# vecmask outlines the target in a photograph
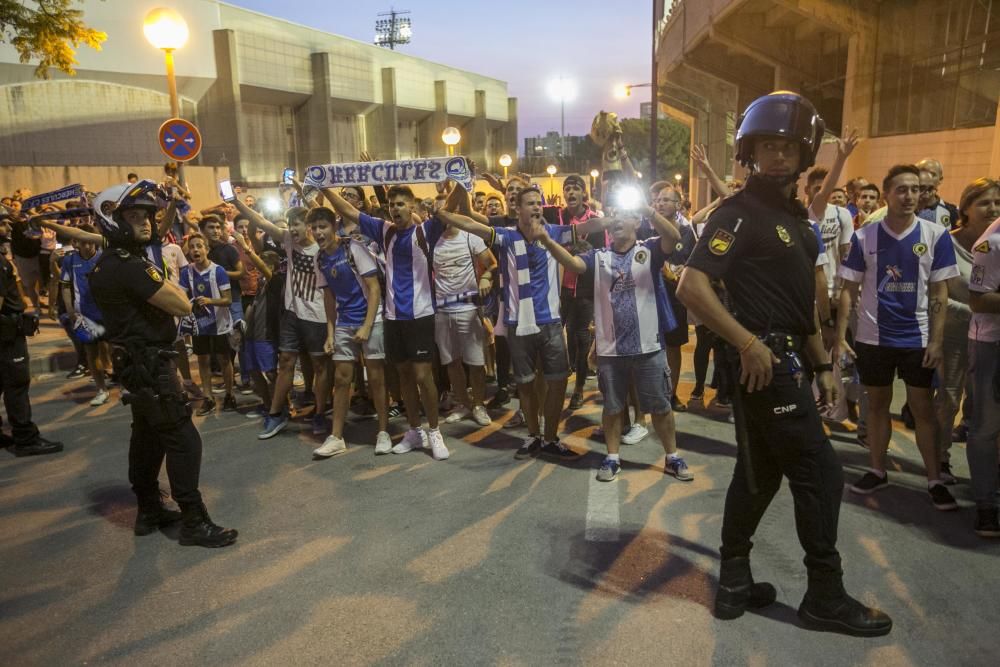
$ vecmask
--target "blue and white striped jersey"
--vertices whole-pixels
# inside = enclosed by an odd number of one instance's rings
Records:
[[[540,325],[560,322],[560,288],[558,263],[540,243],[528,243],[517,226],[509,228],[495,227],[493,244],[497,252],[498,266],[503,275],[504,320],[507,326],[515,328],[521,316],[522,306],[530,303],[535,325]],[[551,238],[562,246],[575,242],[574,225],[556,225],[546,224],[545,228]],[[522,315],[531,318],[527,312]]]
[[[443,224],[436,217],[417,225],[412,225],[403,230],[384,220],[361,213],[359,217],[359,227],[362,234],[376,240],[385,257],[386,281],[385,317],[390,320],[412,320],[432,315],[435,311],[433,293],[432,268],[430,250],[443,233]]]
[[[192,300],[199,296],[213,299],[221,298],[222,292],[230,290],[230,283],[228,275],[222,267],[210,261],[208,267],[202,271],[198,270],[193,263],[188,265],[181,271],[180,280],[180,285]],[[197,326],[194,335],[218,335],[227,334],[232,331],[233,324],[229,306],[209,306],[202,309],[195,309],[195,315]]]

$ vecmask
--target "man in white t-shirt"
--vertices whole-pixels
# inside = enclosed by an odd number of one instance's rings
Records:
[[[279,353],[278,373],[275,382],[270,410],[258,439],[266,439],[272,437],[285,428],[290,420],[285,408],[288,394],[292,387],[295,365],[300,351],[309,354],[313,363],[316,402],[312,427],[315,434],[325,435],[326,429],[324,413],[329,392],[330,360],[324,349],[327,337],[327,321],[322,289],[317,284],[315,261],[319,249],[305,220],[308,209],[294,206],[286,212],[288,228],[284,229],[270,222],[237,199],[234,203],[243,215],[250,219],[250,237],[254,235],[258,226],[285,249],[287,261],[284,301],[284,308],[281,316],[278,345]]]
[[[481,426],[487,426],[491,420],[484,406],[485,378],[484,342],[486,334],[480,303],[492,290],[492,275],[497,266],[496,260],[481,238],[448,225],[435,245],[432,253],[433,261],[436,311],[435,316],[435,336],[441,363],[447,367],[453,394],[459,404],[445,419],[445,423],[454,423],[470,416]],[[472,392],[470,397],[466,387],[466,375],[463,364],[469,366],[469,382]],[[477,281],[476,263],[483,272]]]

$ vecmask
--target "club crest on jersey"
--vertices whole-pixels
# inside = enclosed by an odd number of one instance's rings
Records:
[[[153,281],[158,282],[162,282],[163,278],[161,274],[157,271],[157,269],[151,266],[147,266],[145,270],[147,274]]]
[[[950,215],[945,214],[940,217],[940,224],[946,228],[950,228],[951,221]]]
[[[974,251],[981,253],[988,253],[990,250],[990,248],[988,240],[985,240],[973,247]]]
[[[920,257],[927,253],[928,247],[924,242],[918,242],[912,246],[912,250],[915,255]]]
[[[786,246],[790,247],[794,244],[787,230],[782,226],[778,224],[775,228],[778,237]]]
[[[205,290],[205,285],[203,284],[198,284],[196,288],[196,289],[199,293],[203,293]]]
[[[640,250],[636,252],[634,257],[635,261],[641,264],[643,264],[647,261],[648,257],[648,253],[644,250]]]
[[[984,281],[985,267],[980,265],[972,267],[970,278],[970,284],[977,285],[982,285]]]
[[[726,254],[730,249],[735,240],[734,236],[725,230],[719,229],[714,233],[709,242],[709,249],[711,253],[720,256]]]

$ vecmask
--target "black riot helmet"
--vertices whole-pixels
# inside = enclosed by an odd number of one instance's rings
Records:
[[[109,246],[127,247],[135,244],[131,226],[126,223],[122,213],[129,208],[141,208],[147,211],[152,220],[159,207],[156,196],[158,187],[153,181],[142,180],[132,184],[126,183],[109,188],[98,195],[94,202],[98,225]]]
[[[736,133],[736,157],[739,163],[745,167],[752,168],[754,139],[763,136],[778,137],[799,142],[800,148],[799,174],[814,164],[825,129],[825,124],[810,101],[801,95],[788,91],[777,91],[758,98],[751,103],[740,117]]]

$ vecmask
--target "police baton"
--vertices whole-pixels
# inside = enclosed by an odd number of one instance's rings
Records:
[[[731,391],[731,399],[733,411],[736,441],[738,452],[743,458],[746,479],[749,491],[753,495],[757,495],[757,489],[752,461],[749,438],[741,388],[739,383],[738,362],[739,357],[735,347],[727,345],[725,370]]]

